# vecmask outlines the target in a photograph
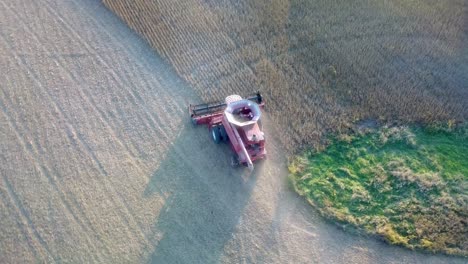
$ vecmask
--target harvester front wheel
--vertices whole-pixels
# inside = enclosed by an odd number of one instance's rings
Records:
[[[221,126],[219,126],[220,135],[222,139],[224,142],[228,142],[229,139],[227,134],[226,130],[222,124]]]
[[[218,127],[219,126],[213,126],[211,129],[212,137],[214,141],[216,144],[220,143],[221,138],[220,131]]]

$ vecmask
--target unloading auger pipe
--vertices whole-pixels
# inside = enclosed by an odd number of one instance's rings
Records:
[[[252,171],[254,167],[249,155],[244,145],[245,144],[239,144],[241,148],[242,154],[246,157],[246,161],[248,168]],[[242,140],[238,132],[236,127],[232,124],[229,125],[232,127],[233,127],[233,131],[238,142],[242,142]]]

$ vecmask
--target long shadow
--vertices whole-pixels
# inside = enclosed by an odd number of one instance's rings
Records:
[[[253,189],[256,183],[257,175],[261,169],[260,163],[251,174],[247,168],[233,168],[229,166],[231,151],[227,144],[216,145],[211,139],[206,127],[194,127],[190,124],[186,124],[159,167],[153,174],[149,183],[143,195],[146,197],[157,194],[167,198],[154,227],[154,233],[161,236],[150,259],[150,263],[214,263],[218,261],[226,243],[230,239]]]

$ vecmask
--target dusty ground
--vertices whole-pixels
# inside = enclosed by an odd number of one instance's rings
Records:
[[[347,233],[324,221],[300,198],[287,188],[285,160],[277,143],[276,128],[266,120],[270,158],[258,166],[252,175],[242,170],[233,171],[229,167],[228,146],[220,147],[213,145],[205,128],[193,128],[188,123],[186,104],[200,100],[166,63],[97,0],[54,1],[0,0],[0,70],[2,77],[0,92],[0,263],[50,262],[101,262],[210,263],[214,262],[243,263],[261,262],[271,263],[464,263],[463,259],[417,253],[385,244],[376,240]]]

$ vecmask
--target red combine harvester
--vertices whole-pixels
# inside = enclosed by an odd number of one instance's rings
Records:
[[[225,98],[225,102],[211,103],[196,105],[189,105],[189,111],[193,125],[207,124],[210,132],[215,143],[225,142],[229,141],[234,153],[231,164],[234,166],[243,165],[253,169],[253,162],[259,159],[264,159],[266,156],[265,143],[265,139],[260,120],[261,114],[261,110],[264,106],[264,101],[260,93],[258,92],[253,96],[244,99],[238,95],[231,95]]]

